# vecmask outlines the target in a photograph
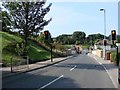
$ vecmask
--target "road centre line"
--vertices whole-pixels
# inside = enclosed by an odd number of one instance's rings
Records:
[[[74,67],[70,69],[70,71],[74,70],[76,68],[76,64]]]
[[[47,84],[36,90],[40,90],[50,85],[58,80],[64,76],[65,75],[62,75],[60,76]]]

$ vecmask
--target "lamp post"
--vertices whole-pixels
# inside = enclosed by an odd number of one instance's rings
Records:
[[[106,38],[106,13],[105,9],[101,9],[99,10],[104,12],[104,34],[103,47],[103,59],[105,59],[106,55],[105,57],[106,51],[106,46],[104,45],[104,41]]]

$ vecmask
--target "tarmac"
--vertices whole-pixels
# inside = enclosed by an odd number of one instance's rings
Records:
[[[16,70],[16,69],[11,72],[11,67],[2,67],[2,71],[1,69],[2,73],[2,78],[5,78],[15,75],[27,72],[39,69],[44,68],[51,65],[58,63],[73,57],[74,56],[67,56],[67,57],[53,58],[53,62],[51,62],[51,59],[46,61],[39,62],[32,64],[28,64],[26,68]],[[25,67],[24,65],[23,67]],[[22,66],[21,65],[21,67],[22,67]]]
[[[97,56],[90,53],[88,55],[92,58],[94,58],[97,62],[103,66],[105,70],[108,74],[113,83],[116,89],[117,87],[118,89],[118,67],[114,64],[116,63],[114,63],[109,60],[104,60],[101,58]]]
[[[2,67],[2,71],[1,69],[2,73],[2,78],[5,78],[15,75],[22,73],[28,72],[31,71],[38,69],[39,69],[55,64],[61,62],[70,58],[74,57],[74,55],[71,56],[58,58],[54,58],[52,63],[51,60],[49,60],[42,62],[38,62],[33,64],[29,64],[27,69],[22,69],[16,72],[11,72],[11,68],[9,67]],[[108,74],[113,83],[116,89],[117,87],[118,89],[118,68],[114,63],[109,60],[104,60],[101,58],[97,56],[90,53],[88,55],[92,58],[94,58],[98,63],[102,65]]]

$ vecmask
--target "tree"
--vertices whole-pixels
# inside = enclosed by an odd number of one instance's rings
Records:
[[[40,36],[38,36],[38,41],[42,42],[43,44],[45,37],[44,39],[44,35],[41,31]]]
[[[10,18],[7,12],[8,11],[2,11],[2,31],[7,32],[11,31],[10,30],[10,24],[11,26]]]
[[[76,43],[76,45],[80,45],[80,41],[76,41],[75,45]]]
[[[19,30],[19,32],[22,32],[24,36],[25,42],[25,46],[27,46],[27,40],[29,36],[34,34],[37,35],[40,31],[44,29],[44,26],[48,25],[49,23],[52,19],[51,17],[49,20],[44,20],[45,15],[50,11],[50,8],[52,4],[51,3],[46,7],[44,7],[44,6],[46,2],[44,1],[40,1],[42,2],[7,2],[3,3],[3,5],[9,12],[10,17],[11,15],[11,19],[12,25],[14,28]]]
[[[99,40],[100,39],[104,39],[104,35],[97,33],[99,34],[92,34],[88,35],[87,40],[87,41],[90,45],[94,45],[95,44],[97,39]]]
[[[80,31],[77,31],[73,33],[72,38],[76,41],[80,41],[80,44],[84,44],[84,42],[86,38],[86,34],[85,33]]]
[[[70,45],[68,44],[75,44],[75,40],[73,40],[72,35],[62,34],[64,35],[58,35],[60,36],[56,37],[56,41],[59,43],[66,44]]]

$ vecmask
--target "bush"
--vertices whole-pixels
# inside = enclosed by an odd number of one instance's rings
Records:
[[[28,45],[26,48],[24,43],[17,43],[15,49],[15,50],[19,56],[24,55],[26,55],[28,50]]]
[[[76,45],[80,45],[80,41],[76,41],[75,45],[76,43]]]
[[[114,51],[112,52],[111,53],[111,61],[116,63],[116,52]]]
[[[85,49],[89,49],[90,46],[88,45],[83,45],[82,48]]]
[[[111,52],[111,61],[112,61],[116,64],[117,59],[116,55],[116,51],[112,51],[114,52]],[[118,53],[119,59],[120,62],[120,52]]]
[[[103,49],[99,47],[97,49],[101,50]]]

